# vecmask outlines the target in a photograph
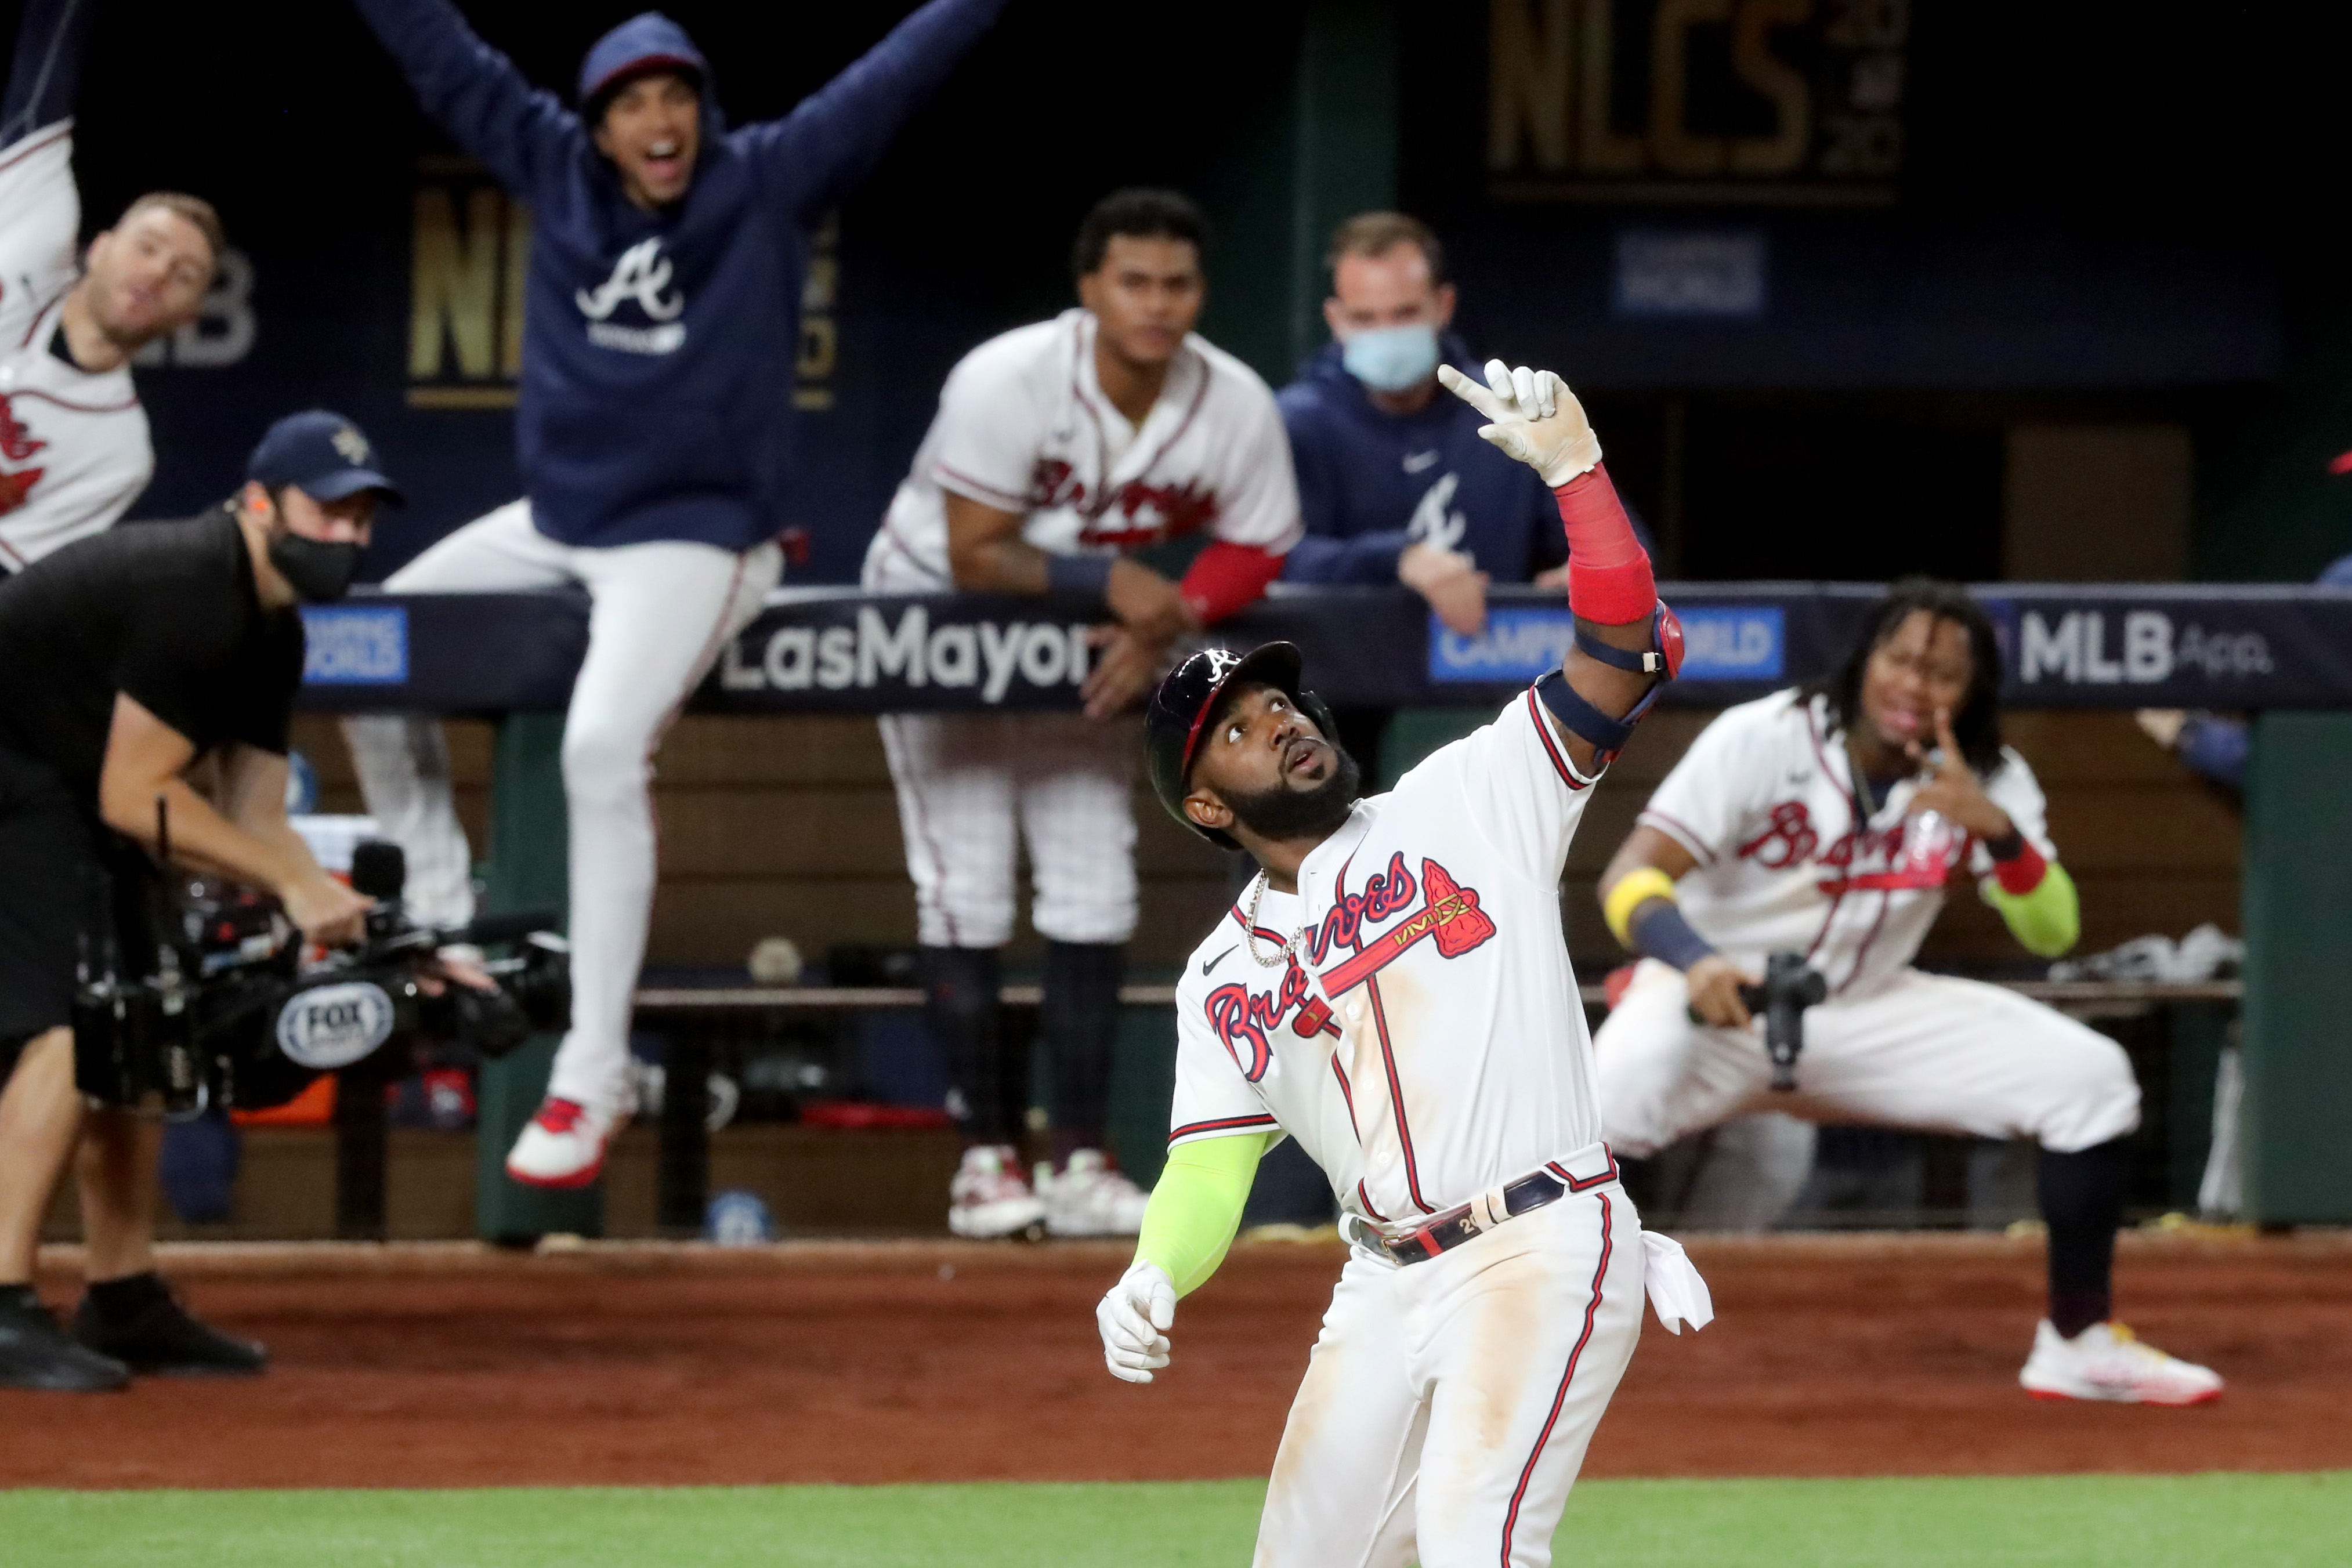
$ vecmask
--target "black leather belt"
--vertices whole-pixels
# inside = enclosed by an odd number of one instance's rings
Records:
[[[1381,1246],[1401,1265],[1428,1260],[1493,1228],[1483,1214],[1487,1205],[1483,1200],[1434,1214],[1402,1237],[1382,1237]],[[1538,1209],[1570,1194],[1582,1192],[1618,1179],[1618,1168],[1612,1154],[1605,1170],[1588,1177],[1577,1178],[1556,1161],[1504,1186],[1500,1190],[1502,1212],[1496,1222]]]

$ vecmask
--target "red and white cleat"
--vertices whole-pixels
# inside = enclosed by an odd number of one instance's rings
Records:
[[[576,1188],[591,1185],[601,1173],[609,1142],[620,1119],[614,1113],[602,1111],[569,1099],[549,1096],[519,1137],[508,1157],[505,1169],[510,1178],[523,1185],[550,1188]]]
[[[1150,1196],[1115,1168],[1100,1150],[1083,1149],[1073,1152],[1058,1175],[1041,1167],[1037,1187],[1045,1204],[1048,1232],[1056,1237],[1117,1237],[1139,1235]]]
[[[949,1228],[953,1234],[969,1239],[996,1239],[1016,1235],[1044,1223],[1046,1206],[1024,1179],[1018,1153],[1009,1145],[977,1145],[965,1149],[957,1173],[951,1182]]]
[[[2115,1322],[2095,1324],[2071,1340],[2062,1338],[2046,1319],[2038,1325],[2034,1347],[2020,1375],[2021,1385],[2035,1398],[2189,1406],[2219,1399],[2224,1387],[2222,1379],[2209,1368],[2180,1360],[2138,1340],[2128,1327]]]

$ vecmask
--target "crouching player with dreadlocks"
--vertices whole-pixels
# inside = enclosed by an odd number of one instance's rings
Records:
[[[2126,1052],[2085,1026],[2007,989],[1912,968],[1953,872],[1963,866],[2024,947],[2047,958],[2067,951],[2079,933],[2077,896],[2046,832],[2044,798],[2025,761],[2000,737],[2000,650],[1986,613],[1958,586],[1916,579],[1895,586],[1841,667],[1816,682],[1727,710],[1705,730],[1654,795],[1600,883],[1611,929],[1643,960],[1596,1040],[1604,1134],[1619,1151],[1639,1156],[1748,1110],[1777,1109],[1811,1121],[1874,1123],[2040,1143],[2039,1200],[2049,1227],[2049,1306],[2020,1381],[2035,1396],[2182,1405],[2217,1397],[2221,1378],[2138,1342],[2111,1318],[2111,1266],[2141,1098]],[[1769,1091],[1766,1045],[1740,995],[1776,953],[1798,953],[1826,980],[1827,999],[1808,1013],[1793,1093]]]
[[[1544,475],[1567,525],[1577,637],[1565,661],[1474,735],[1437,751],[1381,796],[1360,800],[1358,765],[1333,743],[1328,712],[1302,685],[1299,652],[1288,643],[1197,654],[1162,682],[1147,718],[1150,772],[1163,805],[1205,839],[1253,855],[1260,874],[1195,952],[1177,989],[1180,1041],[1169,1163],[1148,1206],[1135,1261],[1097,1310],[1109,1370],[1134,1383],[1168,1365],[1176,1301],[1216,1269],[1234,1236],[1259,1156],[1283,1135],[1294,1136],[1330,1178],[1351,1248],[1275,1462],[1256,1561],[1282,1564],[1542,1565],[1589,1439],[1635,1346],[1645,1279],[1668,1326],[1707,1321],[1703,1285],[1674,1243],[1644,1234],[1601,1140],[1591,1051],[1559,912],[1558,878],[1591,788],[1679,660],[1680,635],[1612,487],[1585,414],[1558,377],[1495,363],[1483,388],[1447,367],[1444,382],[1487,417],[1481,435]]]

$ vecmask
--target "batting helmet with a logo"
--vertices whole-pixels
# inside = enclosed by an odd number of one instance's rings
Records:
[[[1195,823],[1183,810],[1191,767],[1210,720],[1226,692],[1244,682],[1269,685],[1290,697],[1328,739],[1337,742],[1335,720],[1326,704],[1301,685],[1302,657],[1295,643],[1274,641],[1242,655],[1225,648],[1210,648],[1192,655],[1164,678],[1149,705],[1146,719],[1147,768],[1160,802],[1181,822],[1222,849],[1240,848],[1227,833]]]

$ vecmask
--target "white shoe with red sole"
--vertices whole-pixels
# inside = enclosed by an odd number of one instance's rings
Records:
[[[2046,1319],[2038,1325],[2034,1347],[2020,1375],[2020,1383],[2031,1396],[2040,1399],[2138,1403],[2177,1406],[2201,1404],[2220,1398],[2224,1381],[2210,1369],[2174,1357],[2137,1339],[2127,1326],[2113,1322],[2095,1323],[2070,1340],[2061,1337]]]
[[[551,1094],[521,1133],[508,1157],[505,1167],[508,1176],[520,1184],[544,1188],[569,1189],[590,1186],[600,1176],[611,1138],[622,1119],[615,1113]]]

